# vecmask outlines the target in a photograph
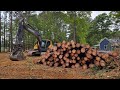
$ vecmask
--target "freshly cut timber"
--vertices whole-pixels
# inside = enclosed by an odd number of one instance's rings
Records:
[[[112,60],[113,58],[118,56],[118,53],[114,52],[103,54],[104,53],[99,53],[96,49],[92,49],[88,44],[86,45],[78,43],[77,43],[72,40],[73,41],[68,42],[64,41],[61,43],[57,43],[57,45],[48,49],[46,53],[41,56],[43,58],[41,59],[40,59],[36,60],[38,59],[33,60],[34,63],[39,64],[47,65],[51,67],[55,67],[72,68],[81,68],[86,69],[96,67],[104,67],[108,65]]]

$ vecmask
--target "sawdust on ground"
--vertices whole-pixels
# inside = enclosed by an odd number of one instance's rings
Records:
[[[97,72],[93,70],[89,69],[85,70],[81,69],[76,69],[78,68],[74,69],[58,67],[54,68],[56,67],[51,67],[38,64],[40,65],[38,65],[33,63],[33,59],[39,58],[41,57],[28,57],[27,55],[26,60],[20,61],[11,61],[9,58],[9,53],[0,53],[0,79],[110,79],[108,78],[113,79],[120,78],[120,70],[119,68],[112,70],[108,72],[107,72],[104,70],[97,71]]]

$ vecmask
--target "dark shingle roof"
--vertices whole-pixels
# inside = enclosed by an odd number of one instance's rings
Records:
[[[119,46],[120,44],[120,39],[108,39],[111,44],[115,46]]]
[[[107,39],[112,45],[113,46],[120,46],[120,39],[109,39],[105,37],[106,38],[101,39],[99,43],[99,44],[93,46],[100,46],[100,43],[105,39]]]

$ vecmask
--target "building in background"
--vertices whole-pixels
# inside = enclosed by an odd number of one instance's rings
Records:
[[[99,44],[93,46],[100,49],[98,50],[105,51],[111,51],[117,48],[120,48],[120,39],[109,39],[105,37],[106,38],[101,39],[99,43]]]

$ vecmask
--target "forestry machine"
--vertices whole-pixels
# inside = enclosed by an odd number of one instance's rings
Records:
[[[25,20],[22,18],[21,20],[20,18],[18,30],[17,32],[15,44],[14,43],[13,49],[10,55],[10,60],[15,61],[24,60],[25,58],[23,51],[23,31],[25,30],[36,36],[37,40],[37,42],[34,46],[34,50],[32,51],[28,51],[28,54],[32,56],[40,56],[42,51],[43,52],[44,52],[48,49],[46,48],[52,47],[52,42],[51,41],[47,39],[43,39],[42,41],[41,36],[39,33],[40,32],[38,32],[30,25],[28,23],[26,24]]]

